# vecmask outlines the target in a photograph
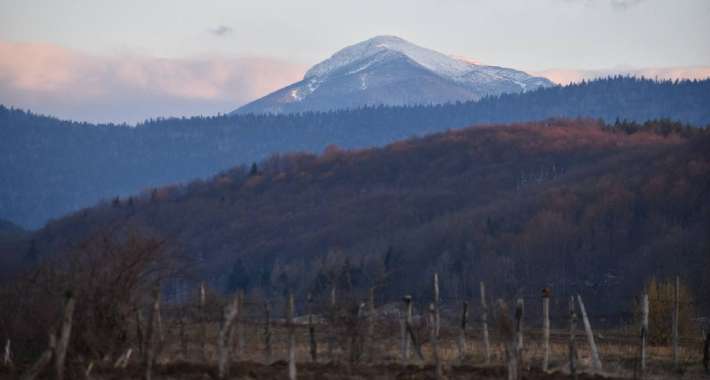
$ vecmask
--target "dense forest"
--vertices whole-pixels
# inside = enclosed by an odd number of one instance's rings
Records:
[[[558,296],[578,292],[591,296],[588,304],[596,310],[628,310],[632,298],[652,276],[663,278],[680,273],[690,289],[708,289],[710,276],[710,137],[707,129],[688,128],[667,121],[605,125],[593,120],[579,119],[522,124],[475,127],[399,141],[381,148],[344,150],[333,146],[320,155],[301,153],[278,155],[251,167],[234,167],[207,181],[198,180],[186,185],[161,187],[138,196],[117,198],[50,223],[26,239],[18,260],[28,265],[79,246],[94,235],[127,227],[165,240],[172,254],[189,259],[191,280],[210,279],[211,286],[227,292],[239,288],[254,293],[277,295],[289,291],[321,295],[334,280],[343,289],[360,289],[378,284],[378,293],[390,300],[409,292],[422,297],[430,291],[428,278],[437,271],[442,278],[442,298],[451,299],[476,295],[478,281],[484,280],[498,295],[537,294],[542,287],[552,287]]]
[[[500,95],[473,102],[431,106],[403,107],[381,107],[290,115],[242,115],[150,120],[134,127],[123,125],[97,125],[65,121],[0,106],[0,218],[10,220],[27,228],[38,228],[48,220],[113,197],[133,195],[146,189],[212,176],[235,165],[249,165],[276,153],[295,152],[321,152],[331,144],[347,149],[380,146],[406,138],[479,124],[521,122],[557,117],[589,117],[612,122],[617,119],[643,121],[665,117],[695,126],[710,124],[710,80],[673,82],[617,77],[517,94]]]

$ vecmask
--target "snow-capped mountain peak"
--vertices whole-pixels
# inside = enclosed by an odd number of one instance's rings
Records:
[[[246,105],[234,112],[243,113],[281,113],[311,111],[324,111],[342,108],[353,108],[372,105],[397,105],[436,104],[458,101],[476,100],[487,95],[495,95],[508,92],[520,92],[553,85],[545,78],[531,76],[521,71],[500,67],[483,65],[468,59],[448,55],[416,45],[396,36],[378,36],[347,47],[309,69],[302,80]]]

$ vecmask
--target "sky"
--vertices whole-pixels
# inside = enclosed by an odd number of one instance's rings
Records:
[[[559,84],[619,72],[663,78],[701,78],[710,76],[710,0],[339,0],[214,0],[210,1],[178,0],[0,0],[0,103],[65,118],[88,121],[136,122],[150,117],[224,113],[301,78],[306,69],[344,47],[380,34],[396,35],[424,47],[494,65],[510,67],[546,76]]]

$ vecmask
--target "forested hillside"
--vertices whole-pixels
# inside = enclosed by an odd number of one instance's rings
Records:
[[[212,286],[226,291],[238,288],[269,294],[291,291],[321,294],[334,279],[343,288],[363,288],[377,284],[388,300],[410,292],[422,296],[429,291],[428,279],[434,271],[442,276],[442,297],[472,296],[481,280],[498,294],[534,293],[548,285],[559,295],[580,291],[597,296],[588,302],[597,310],[612,308],[628,310],[630,300],[651,276],[663,277],[680,273],[692,289],[708,289],[710,270],[710,138],[706,130],[684,130],[671,123],[623,124],[607,127],[589,120],[555,120],[542,123],[471,128],[396,142],[383,148],[346,151],[332,147],[322,155],[294,154],[274,157],[252,168],[235,167],[207,181],[160,188],[137,197],[117,199],[51,223],[31,237],[41,257],[74,247],[94,233],[129,226],[166,239],[173,252],[190,258],[192,279],[209,278]]]
[[[48,220],[113,197],[130,195],[154,187],[208,177],[228,168],[261,160],[275,153],[296,152],[320,152],[330,144],[352,149],[379,146],[408,137],[459,128],[475,124],[520,122],[557,117],[591,117],[613,122],[616,118],[641,121],[665,117],[700,127],[710,123],[710,81],[661,82],[620,77],[573,85],[487,98],[480,101],[439,106],[399,107],[381,107],[323,113],[310,113],[285,116],[244,115],[155,120],[133,127],[117,125],[95,125],[63,121],[0,106],[0,217],[30,228],[40,227]]]

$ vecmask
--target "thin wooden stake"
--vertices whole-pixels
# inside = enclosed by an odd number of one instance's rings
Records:
[[[674,304],[672,318],[672,345],[673,365],[675,369],[678,369],[679,361],[679,325],[678,327],[679,319],[679,295],[680,281],[678,276],[676,276],[674,286]]]
[[[71,334],[72,328],[73,317],[75,306],[75,299],[72,294],[67,294],[64,310],[63,320],[57,345],[54,356],[56,377],[57,380],[63,380],[64,378],[65,364],[66,354]]]
[[[203,360],[207,361],[208,357],[207,350],[207,335],[206,294],[206,289],[205,284],[203,281],[200,285],[199,304],[200,332],[200,344]]]
[[[157,284],[152,291],[153,304],[152,305],[146,332],[146,345],[144,355],[144,359],[145,371],[144,376],[145,380],[152,380],[152,371],[156,358],[156,348],[158,339],[157,322],[160,312],[160,288]]]
[[[518,298],[516,304],[515,317],[516,337],[516,341],[515,354],[518,367],[522,372],[523,364],[522,355],[524,346],[524,342],[523,338],[524,334],[523,326],[524,306],[524,302],[522,298]]]
[[[486,291],[484,282],[480,282],[480,290],[482,313],[482,320],[483,340],[485,352],[485,364],[490,364],[490,345],[488,327],[487,319],[488,317],[488,309],[486,299]]]
[[[217,349],[218,355],[218,378],[222,379],[227,376],[229,367],[230,339],[229,338],[232,332],[232,326],[239,312],[238,308],[239,304],[238,296],[237,296],[232,298],[232,299],[225,308],[223,319],[218,335]]]
[[[294,299],[292,294],[289,294],[288,298],[287,309],[288,342],[288,372],[289,380],[296,380],[297,376],[296,369],[295,325],[294,322]]]
[[[237,333],[237,356],[240,357],[245,353],[246,342],[244,329],[243,316],[245,315],[244,308],[244,300],[245,298],[243,290],[239,290],[238,295],[238,303],[239,301],[238,309],[239,311],[235,320],[235,325]]]
[[[648,326],[649,302],[648,295],[644,293],[642,300],[642,312],[641,331],[640,364],[641,377],[643,378],[645,376],[646,364],[646,345],[648,334]]]
[[[329,309],[330,313],[329,329],[328,344],[328,355],[330,360],[333,361],[335,360],[335,355],[336,331],[336,288],[334,283],[331,288],[330,297],[330,305]]]
[[[576,329],[577,317],[575,305],[575,301],[573,295],[569,299],[569,319],[570,323],[569,332],[569,362],[570,372],[572,379],[577,380],[577,374],[576,361],[577,357],[576,336]]]
[[[443,378],[443,371],[441,363],[439,356],[438,347],[438,339],[436,329],[436,307],[433,302],[429,306],[430,335],[430,338],[432,346],[432,351],[433,359],[435,367],[435,379],[439,380]]]
[[[11,351],[11,340],[7,338],[4,350],[3,361],[3,365],[7,368],[12,368],[13,366],[12,356]]]
[[[704,345],[703,352],[703,364],[706,374],[710,374],[710,331],[706,332]]]
[[[412,297],[408,295],[403,298],[405,304],[404,323],[403,351],[403,363],[406,364],[408,363],[410,356],[410,340],[408,336],[409,328],[411,324],[412,318]]]
[[[548,371],[549,366],[550,352],[550,316],[549,312],[550,300],[550,290],[546,287],[543,291],[543,340],[544,354],[542,368],[544,372]]]
[[[498,302],[499,310],[499,314],[497,318],[497,323],[499,332],[505,351],[506,357],[507,379],[510,380],[519,380],[520,376],[520,370],[517,351],[517,339],[515,335],[513,327],[508,315],[508,308],[506,304],[503,300],[499,299]]]
[[[468,302],[464,301],[462,304],[462,310],[460,330],[458,342],[459,357],[459,361],[460,361],[462,365],[465,360],[466,352],[466,333],[468,318]]]
[[[602,363],[600,359],[598,350],[596,345],[592,328],[586,312],[585,306],[582,299],[580,295],[577,295],[577,298],[579,305],[588,342],[590,347],[592,358],[592,369],[597,372],[602,370]]]

